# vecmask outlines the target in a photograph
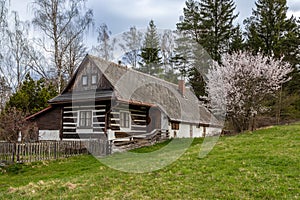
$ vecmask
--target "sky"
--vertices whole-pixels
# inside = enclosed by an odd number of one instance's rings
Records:
[[[113,34],[119,34],[130,29],[130,27],[135,26],[138,28],[146,28],[152,18],[159,29],[176,29],[176,24],[179,20],[179,18],[183,13],[183,9],[185,5],[185,0],[88,0],[86,4],[86,8],[92,8],[94,13],[95,27],[98,27],[101,23],[106,23]],[[33,15],[31,8],[30,10],[32,0],[11,0],[11,10],[16,10],[19,14],[21,20],[31,20]],[[252,8],[255,8],[255,0],[235,0],[236,5],[239,16],[236,22],[242,24],[243,20],[251,15],[252,11]],[[289,17],[292,13],[295,16],[300,17],[300,0],[287,0],[289,9],[288,13]],[[96,33],[89,35],[89,41],[92,37],[96,42]]]

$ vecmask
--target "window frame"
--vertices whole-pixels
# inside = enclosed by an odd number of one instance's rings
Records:
[[[98,78],[98,75],[96,74],[92,74],[91,77],[91,84],[93,85],[97,85],[98,81],[97,82]],[[93,81],[94,79],[93,79],[95,76],[95,82]]]
[[[89,81],[88,80],[88,76],[86,75],[82,75],[81,82],[83,87],[84,86],[88,86]],[[86,84],[84,81],[86,78]]]
[[[171,129],[174,130],[179,130],[180,122],[171,122]]]
[[[120,128],[126,128],[130,129],[131,127],[130,113],[126,111],[120,111]]]
[[[86,128],[91,129],[93,126],[93,112],[90,110],[81,110],[79,111],[78,112],[78,128],[84,129]],[[89,117],[88,115],[89,112]]]

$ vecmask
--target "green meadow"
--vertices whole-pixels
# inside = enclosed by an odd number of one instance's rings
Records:
[[[220,137],[212,151],[203,158],[199,158],[199,153],[203,139],[195,139],[186,152],[177,160],[164,168],[145,173],[129,173],[109,168],[90,155],[73,157],[65,159],[27,164],[18,164],[7,167],[1,167],[0,176],[0,199],[300,199],[300,124],[284,126],[277,126],[233,136]],[[151,152],[165,147],[170,141],[151,146],[133,150],[133,152],[140,154]],[[123,155],[119,153],[106,158],[110,159]]]

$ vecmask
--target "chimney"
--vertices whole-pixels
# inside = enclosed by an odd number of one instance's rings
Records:
[[[183,80],[178,80],[178,88],[179,92],[183,95],[185,94],[185,81]]]

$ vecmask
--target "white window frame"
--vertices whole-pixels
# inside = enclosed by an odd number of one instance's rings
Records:
[[[93,125],[93,111],[91,110],[81,110],[79,111],[78,112],[78,118],[77,127],[83,129],[92,129]],[[82,112],[86,112],[84,113],[90,112],[91,114],[91,119],[90,126],[81,126],[81,118],[82,120],[81,115]],[[87,121],[86,113],[85,116],[85,125]]]
[[[82,86],[88,86],[88,76],[87,75],[83,75],[82,78],[81,83],[82,81]],[[85,80],[86,80],[86,81],[85,82]]]
[[[129,129],[131,128],[131,119],[130,112],[126,111],[120,111],[120,128]],[[122,125],[125,123],[123,123],[121,115],[123,114],[128,114],[128,127]]]
[[[98,75],[96,74],[92,74],[91,77],[91,83],[92,85],[96,85],[98,81],[97,82],[98,78]]]

